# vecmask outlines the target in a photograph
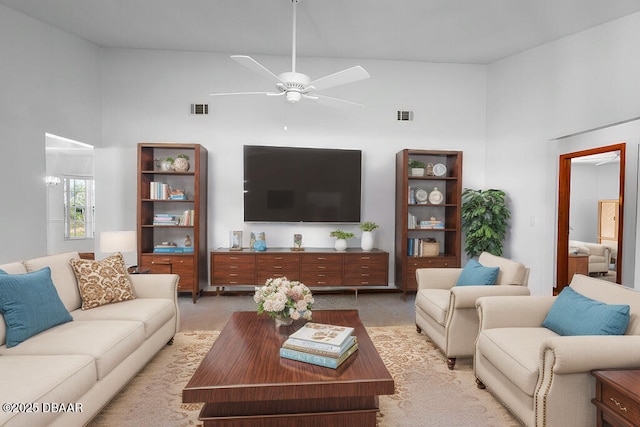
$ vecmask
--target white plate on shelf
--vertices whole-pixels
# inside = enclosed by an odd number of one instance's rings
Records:
[[[433,166],[433,171],[434,175],[439,177],[444,176],[446,175],[447,169],[445,165],[441,163],[438,163]]]
[[[417,203],[422,204],[427,203],[428,197],[428,192],[421,188],[419,188],[415,190],[415,199]]]

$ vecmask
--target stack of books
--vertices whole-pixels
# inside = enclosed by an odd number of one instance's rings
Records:
[[[304,326],[294,333],[285,341],[280,349],[280,357],[336,369],[347,360],[353,354],[357,351],[358,347],[357,337],[353,335],[354,328],[350,327],[332,325],[308,322]]]
[[[170,214],[156,213],[153,218],[153,225],[178,225],[180,220],[179,217]]]

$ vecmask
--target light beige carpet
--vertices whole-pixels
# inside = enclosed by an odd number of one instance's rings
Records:
[[[396,393],[391,396],[380,396],[379,427],[400,426],[404,427],[417,426],[446,427],[465,426],[483,427],[506,426],[521,426],[487,391],[477,389],[472,371],[471,360],[459,359],[453,372],[447,369],[444,357],[423,334],[417,334],[413,325],[386,327],[372,327],[367,329],[381,356],[393,377],[396,385]],[[218,331],[178,332],[172,346],[165,347],[89,425],[94,426],[198,426],[199,404],[181,404],[181,391],[218,335]]]

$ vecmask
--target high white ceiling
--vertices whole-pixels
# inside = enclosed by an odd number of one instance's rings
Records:
[[[640,0],[298,0],[298,55],[303,56],[485,64],[627,15],[640,11]],[[184,50],[254,55],[290,55],[292,35],[292,0],[0,0],[1,4],[105,47]]]

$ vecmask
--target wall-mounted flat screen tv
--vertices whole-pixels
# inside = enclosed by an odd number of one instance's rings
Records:
[[[345,223],[360,222],[361,206],[361,160],[362,154],[360,150],[307,148],[244,145],[244,220],[248,222],[326,222]]]

